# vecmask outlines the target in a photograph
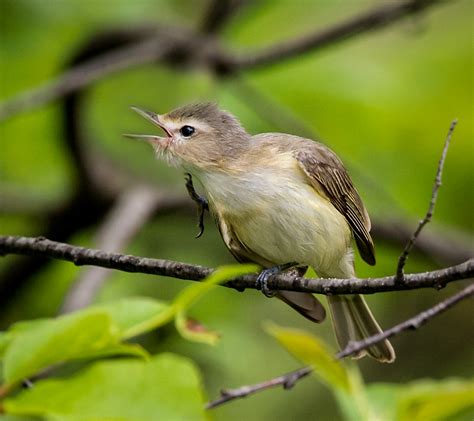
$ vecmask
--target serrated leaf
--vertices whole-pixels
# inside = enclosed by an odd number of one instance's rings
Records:
[[[265,330],[271,335],[296,358],[304,363],[313,367],[313,373],[333,389],[347,393],[350,391],[350,382],[349,375],[342,363],[335,359],[333,351],[321,340],[313,335],[302,330],[282,327],[272,323],[265,323]]]
[[[19,415],[27,414],[47,417],[59,421],[92,421],[103,420],[126,421],[142,421],[207,420],[204,408],[205,399],[198,370],[192,361],[176,355],[166,353],[158,355],[147,361],[137,360],[121,360],[98,362],[70,379],[45,380],[37,384],[33,389],[22,391],[18,396],[4,400],[5,413]]]
[[[82,357],[89,353],[97,351],[116,342],[118,331],[113,325],[110,317],[107,313],[98,311],[94,312],[90,311],[84,313],[80,312],[39,323],[28,329],[23,329],[14,335],[5,352],[3,372],[5,381],[8,385],[14,384],[34,374],[51,365]]]

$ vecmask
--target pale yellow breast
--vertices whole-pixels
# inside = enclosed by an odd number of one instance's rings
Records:
[[[351,236],[350,229],[345,219],[328,200],[320,196],[309,184],[291,154],[280,154],[277,161],[268,160],[267,164],[256,169],[249,168],[245,171],[233,174],[210,172],[196,174],[203,186],[210,203],[232,228],[240,241],[256,254],[275,264],[281,264],[292,262],[313,266],[317,272],[326,276],[338,276],[352,269]]]

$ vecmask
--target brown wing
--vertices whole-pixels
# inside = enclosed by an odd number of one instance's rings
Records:
[[[318,143],[314,143],[314,148],[310,150],[301,151],[297,153],[296,158],[304,172],[310,179],[311,185],[321,194],[327,197],[339,212],[344,216],[351,227],[358,248],[362,258],[370,265],[375,265],[375,258],[374,245],[369,232],[371,227],[369,216],[349,176],[342,163],[335,154],[323,145]]]

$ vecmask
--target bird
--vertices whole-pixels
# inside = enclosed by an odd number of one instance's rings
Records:
[[[262,291],[272,295],[265,282],[273,273],[290,268],[303,275],[307,267],[312,267],[320,278],[355,278],[353,243],[355,244],[363,260],[370,265],[376,264],[374,244],[370,234],[371,224],[368,213],[343,163],[329,147],[318,141],[284,133],[249,134],[235,116],[211,102],[186,104],[163,115],[136,107],[131,108],[164,132],[165,136],[130,134],[124,136],[147,141],[153,146],[157,158],[166,161],[168,165],[180,168],[188,175],[188,189],[194,192],[191,177],[197,180],[204,194],[200,204],[208,207],[216,222],[225,245],[238,262],[253,262],[264,268],[258,278]],[[350,343],[383,332],[362,295],[333,295],[328,297],[328,304],[338,345],[342,349]],[[309,320],[320,324],[326,317],[325,308],[313,294],[293,291],[276,291],[275,295]],[[367,355],[381,362],[389,363],[395,361],[395,351],[387,339],[356,353],[352,358],[360,358]]]

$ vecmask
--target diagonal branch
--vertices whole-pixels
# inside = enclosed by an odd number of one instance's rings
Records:
[[[418,328],[434,317],[444,312],[455,305],[459,302],[474,295],[474,284],[472,283],[459,292],[451,296],[432,307],[405,321],[395,326],[380,333],[363,339],[363,340],[351,342],[342,350],[336,354],[336,358],[340,359],[354,354],[384,340],[392,337],[404,331]]]
[[[336,354],[336,358],[339,359],[355,354],[377,343],[394,336],[404,331],[418,328],[436,316],[444,312],[461,301],[474,295],[474,284],[471,284],[456,294],[451,296],[432,307],[405,321],[379,334],[374,335],[357,342],[351,342],[342,350]],[[296,382],[305,377],[313,371],[313,367],[308,366],[263,382],[251,385],[246,385],[233,389],[222,390],[220,397],[210,402],[206,405],[206,409],[211,409],[236,399],[241,398],[281,385],[286,389],[293,387]]]
[[[168,28],[157,35],[135,44],[123,47],[77,67],[40,86],[24,92],[0,104],[0,121],[22,112],[30,110],[58,99],[77,90],[85,88],[100,79],[113,73],[139,65],[170,59],[170,54],[182,69],[191,63],[195,66],[204,66],[222,75],[233,74],[256,67],[278,63],[331,45],[369,31],[382,28],[398,21],[404,17],[418,13],[442,1],[440,0],[406,0],[402,2],[393,2],[373,9],[345,21],[307,35],[269,47],[259,52],[238,56],[234,53],[224,53],[214,38],[193,33],[185,28]],[[204,24],[204,29],[212,32],[218,29],[219,23]],[[232,12],[231,7],[224,7],[218,14],[223,16]],[[238,0],[228,1],[227,3],[239,3]],[[206,19],[216,19],[211,16]]]
[[[418,226],[408,242],[399,258],[396,273],[397,278],[399,281],[403,281],[404,275],[404,266],[413,247],[424,226],[429,222],[430,222],[433,215],[439,189],[442,183],[442,173],[449,146],[453,132],[457,123],[457,119],[452,121],[452,122],[448,131],[441,157],[438,166],[429,206],[425,217],[420,221]]]
[[[241,386],[241,387],[233,389],[225,389],[221,391],[221,395],[218,399],[211,401],[206,405],[206,409],[211,409],[233,400],[246,397],[255,393],[275,387],[282,386],[286,390],[291,388],[301,379],[309,375],[313,371],[312,367],[302,367],[302,368],[257,384]]]
[[[268,47],[259,52],[246,55],[230,61],[230,66],[236,70],[249,69],[278,63],[312,51],[318,50],[363,33],[382,28],[394,23],[407,16],[416,14],[441,1],[439,0],[407,0],[399,2],[390,2],[386,5],[382,5],[321,31],[319,30],[295,39],[283,42],[274,46]]]
[[[210,268],[167,260],[141,257],[116,253],[108,253],[100,250],[90,249],[52,241],[41,237],[0,236],[0,255],[15,254],[42,256],[72,262],[76,265],[92,265],[129,272],[151,274],[196,281],[201,281],[214,270]],[[433,288],[440,289],[451,282],[474,277],[474,258],[463,263],[435,271],[406,275],[403,283],[397,281],[397,276],[390,276],[379,278],[324,279],[302,278],[292,274],[284,273],[270,277],[268,281],[268,287],[274,290],[285,290],[318,293],[326,295],[335,294],[370,294],[378,292],[409,290],[423,288]],[[248,288],[257,289],[256,275],[247,275],[228,282],[225,286],[241,290]]]

